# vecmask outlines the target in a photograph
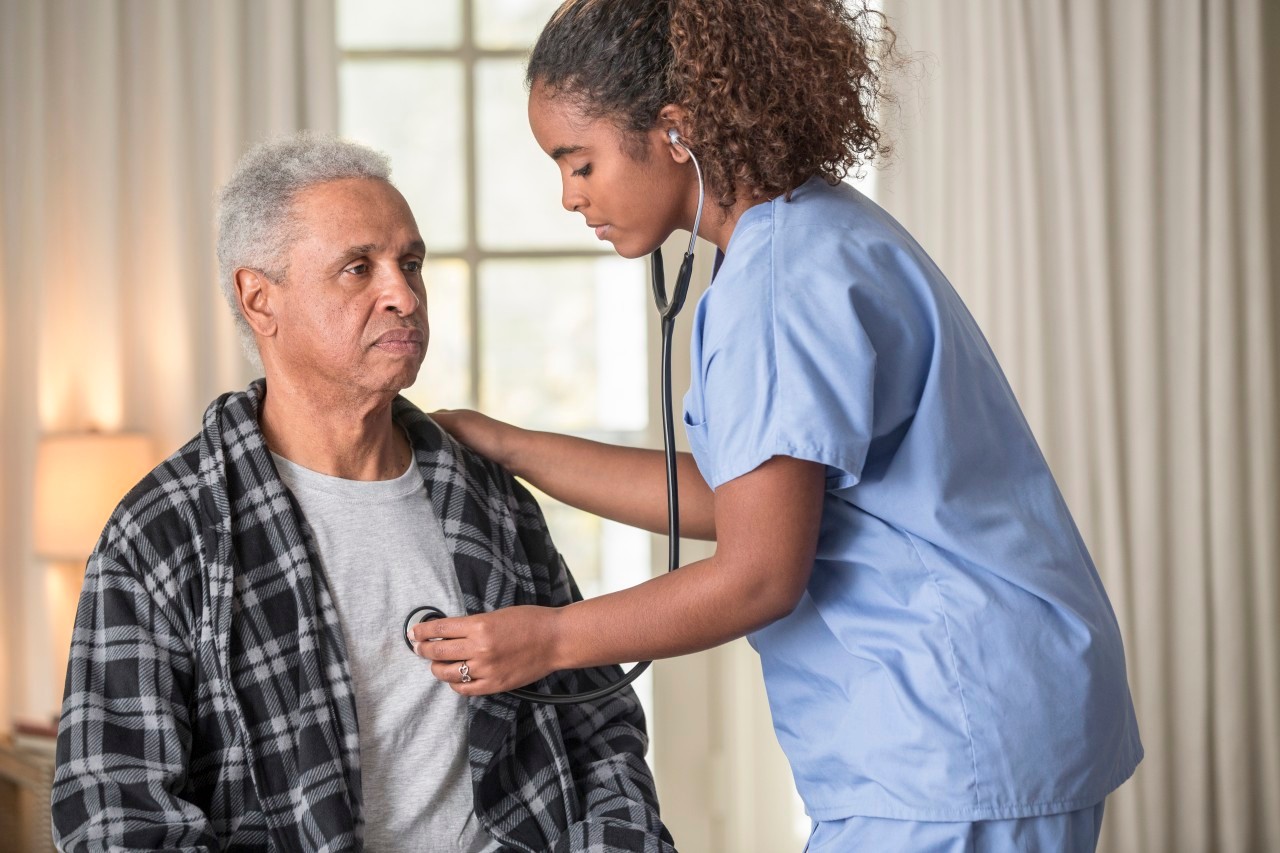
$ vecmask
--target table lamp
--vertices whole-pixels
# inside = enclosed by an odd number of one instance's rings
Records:
[[[110,514],[122,497],[152,466],[150,444],[146,436],[134,433],[87,433],[47,434],[40,441],[37,452],[35,496],[35,551],[37,556],[47,560],[83,562],[91,552]]]
[[[137,433],[52,433],[41,438],[37,450],[34,513],[34,552],[44,563],[45,622],[49,633],[47,642],[27,653],[40,656],[40,665],[55,675],[50,678],[48,702],[54,710],[60,705],[62,684],[86,562],[113,510],[124,495],[149,471],[153,461],[148,438]]]

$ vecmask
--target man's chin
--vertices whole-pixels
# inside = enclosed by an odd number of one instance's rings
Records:
[[[393,377],[391,382],[388,388],[398,393],[413,386],[417,381],[420,371],[421,363],[410,371],[406,371],[404,374]]]
[[[421,363],[411,367],[407,364],[398,370],[389,370],[384,366],[378,370],[370,370],[359,377],[359,383],[366,391],[376,393],[398,394],[404,390],[413,386],[416,382],[420,373]]]

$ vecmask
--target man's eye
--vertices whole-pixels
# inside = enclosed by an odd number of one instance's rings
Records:
[[[362,262],[349,266],[343,271],[349,273],[356,275],[363,275],[367,273],[369,269],[369,264]]]
[[[578,169],[574,170],[571,174],[572,177],[585,177],[590,175],[592,167],[590,163],[588,163]]]
[[[407,261],[402,264],[402,269],[407,272],[413,273],[417,273],[421,271],[423,266],[423,262],[418,260],[413,260],[411,261]]]

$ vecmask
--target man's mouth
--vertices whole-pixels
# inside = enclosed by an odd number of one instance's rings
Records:
[[[383,350],[396,353],[415,354],[422,351],[425,340],[425,335],[421,330],[414,328],[403,328],[386,331],[374,341],[374,346]]]

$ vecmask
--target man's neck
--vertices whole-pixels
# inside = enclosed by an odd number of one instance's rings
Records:
[[[271,377],[267,383],[267,392],[260,415],[260,425],[268,447],[274,453],[300,466],[326,475],[353,480],[386,480],[401,476],[408,466],[411,452],[407,437],[392,421],[391,405],[395,395],[389,392],[356,394],[302,387],[281,377]]]

